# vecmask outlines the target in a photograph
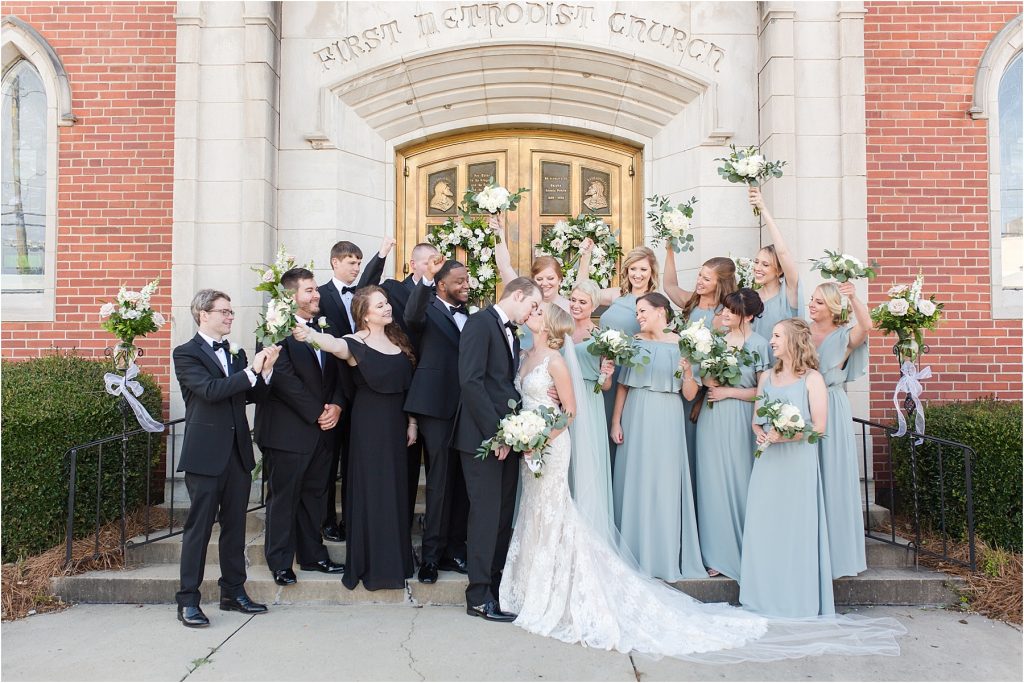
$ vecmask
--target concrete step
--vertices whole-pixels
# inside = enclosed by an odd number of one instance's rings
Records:
[[[318,604],[406,603],[422,605],[463,605],[465,600],[466,576],[442,571],[437,583],[427,585],[410,578],[403,589],[368,591],[361,586],[351,592],[343,586],[339,576],[297,570],[298,581],[294,586],[282,587],[275,585],[268,571],[256,570],[249,573],[246,590],[254,600],[271,604],[307,603]],[[870,569],[856,577],[847,577],[834,582],[836,605],[949,605],[958,602],[956,589],[963,581],[931,570],[898,569]],[[171,564],[160,564],[121,571],[99,571],[75,576],[54,578],[52,585],[54,592],[66,601],[87,603],[148,604],[172,603],[179,584],[178,566]],[[716,577],[675,582],[673,586],[702,601],[737,603],[739,586],[730,578]],[[220,594],[216,582],[219,572],[217,565],[207,565],[202,591],[206,601],[216,600]]]

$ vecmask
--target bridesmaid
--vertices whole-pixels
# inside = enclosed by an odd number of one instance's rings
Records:
[[[746,608],[766,615],[795,618],[834,614],[832,574],[817,446],[807,443],[799,436],[791,439],[783,438],[772,428],[765,429],[766,419],[755,415],[752,426],[758,444],[772,444],[754,463],[749,486],[741,555],[740,586],[740,603]],[[809,327],[803,320],[793,318],[776,323],[770,343],[777,358],[774,369],[762,375],[757,391],[771,400],[782,399],[798,407],[805,420],[816,431],[824,433],[827,427],[827,389],[820,373]],[[762,402],[755,401],[755,410]]]
[[[623,541],[632,553],[641,569],[650,575],[667,581],[708,576],[701,559],[693,496],[680,403],[681,380],[674,376],[680,361],[677,334],[665,331],[671,310],[668,298],[657,292],[639,296],[636,306],[640,331],[637,338],[650,357],[650,364],[623,369],[617,391],[611,430],[612,440],[620,446],[614,467],[613,483],[616,521]]]
[[[720,317],[722,325],[727,329],[726,339],[731,347],[742,348],[756,356],[753,366],[743,366],[740,384],[734,387],[717,386],[711,378],[695,378],[686,360],[680,361],[684,374],[683,393],[692,400],[697,393],[699,383],[708,388],[701,416],[696,426],[697,459],[696,464],[697,514],[701,553],[711,576],[723,574],[736,580],[740,579],[740,560],[748,485],[754,461],[753,452],[756,446],[753,434],[748,427],[753,417],[753,403],[762,371],[768,367],[768,341],[752,330],[752,321],[763,311],[763,305],[755,290],[745,288],[727,295]]]
[[[722,310],[725,297],[736,290],[735,265],[731,258],[717,257],[706,260],[698,272],[693,292],[687,291],[679,286],[675,265],[674,250],[666,246],[665,269],[665,291],[671,301],[681,308],[684,325],[702,318],[709,329],[715,329],[721,326],[719,315]],[[697,449],[696,438],[696,424],[689,419],[695,401],[683,398],[687,448],[691,471],[695,470]]]
[[[753,260],[754,279],[765,308],[762,318],[754,320],[754,331],[766,338],[770,336],[775,325],[781,320],[800,316],[799,269],[795,259],[790,252],[780,231],[765,204],[760,188],[752,187],[747,191],[750,205],[759,209],[773,243],[762,248]]]
[[[851,406],[845,389],[845,383],[855,380],[865,373],[867,360],[866,340],[871,327],[867,306],[857,296],[853,283],[838,284],[830,283],[819,285],[807,305],[813,342],[817,348],[821,372],[828,390],[828,431],[825,438],[818,444],[828,530],[833,578],[856,575],[866,569],[864,530],[864,517],[856,441],[853,427]],[[841,322],[842,296],[848,297],[854,316],[854,322],[851,326]]]
[[[343,584],[352,591],[361,580],[367,590],[402,589],[413,574],[413,555],[409,517],[407,447],[417,439],[417,421],[403,411],[406,393],[411,383],[414,361],[411,344],[392,316],[392,309],[382,288],[370,285],[358,291],[352,300],[352,314],[359,330],[355,333],[338,338],[300,326],[292,334],[301,341],[313,341],[325,352],[333,354],[351,365],[356,394],[353,402],[352,427],[349,444],[349,478],[352,492],[347,501],[348,536]]]
[[[578,417],[570,427],[573,449],[569,467],[569,483],[578,509],[599,532],[611,531],[614,521],[608,432],[603,396],[590,390],[601,374],[605,375],[603,390],[608,390],[612,385],[612,376],[615,368],[612,361],[592,355],[587,349],[591,341],[592,332],[596,327],[591,318],[600,294],[600,287],[592,280],[584,279],[577,282],[570,296],[570,314],[574,322],[573,340],[586,390],[576,397]],[[593,432],[588,440],[592,447],[588,453],[580,452],[576,447],[580,441],[576,436],[576,429],[587,428]],[[579,477],[586,491],[578,491],[575,485]],[[580,468],[576,465],[586,458],[586,467]]]

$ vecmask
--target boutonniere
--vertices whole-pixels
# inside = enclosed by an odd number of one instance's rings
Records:
[[[515,333],[517,337],[521,340],[524,336],[525,334],[524,325],[520,325],[516,327],[516,331]]]
[[[480,310],[479,306],[472,305],[468,307],[468,311],[470,315],[474,314],[480,311]]]
[[[324,316],[320,316],[317,321],[317,325],[322,331],[327,329],[330,325],[326,317]]]
[[[242,347],[238,343],[234,342],[230,342],[229,347],[229,352],[233,357],[237,357],[238,353],[240,352]]]

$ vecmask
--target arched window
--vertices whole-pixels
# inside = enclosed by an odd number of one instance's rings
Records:
[[[1022,172],[1022,136],[1024,132],[1022,124],[1022,54],[1018,53],[1004,72],[1000,81],[998,93],[999,133],[999,230],[1002,243],[1001,276],[1003,288],[1020,291],[1024,282],[1024,232],[1021,227],[1024,212],[1024,176]]]

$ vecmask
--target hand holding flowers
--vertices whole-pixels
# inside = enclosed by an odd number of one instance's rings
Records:
[[[862,278],[873,279],[877,276],[878,263],[872,262],[870,266],[866,266],[857,258],[848,254],[826,250],[825,256],[819,259],[812,260],[812,270],[819,270],[825,279],[835,279],[839,284]],[[848,297],[844,295],[842,302],[842,308],[841,319],[844,324],[849,318],[849,302]]]
[[[754,458],[759,458],[768,448],[772,443],[776,443],[780,438],[791,439],[806,439],[807,443],[814,444],[826,436],[821,433],[813,430],[812,426],[808,425],[799,408],[781,399],[768,400],[767,395],[758,395],[755,400],[764,402],[755,412],[758,417],[766,417],[768,429],[757,437],[758,445],[754,453]]]
[[[569,415],[547,406],[540,406],[536,409],[517,411],[517,402],[511,399],[508,404],[512,412],[500,420],[495,436],[482,442],[476,453],[477,458],[484,459],[492,452],[500,453],[512,450],[529,455],[527,465],[536,478],[543,474],[544,458],[545,453],[554,431],[563,429],[568,425]]]
[[[693,242],[694,238],[691,226],[691,221],[694,212],[693,206],[698,200],[694,196],[687,202],[679,204],[673,207],[669,199],[656,194],[648,198],[650,208],[647,215],[654,228],[653,246],[658,246],[663,239],[676,253],[694,250]]]
[[[534,246],[535,255],[551,255],[562,265],[563,278],[559,293],[567,297],[581,276],[578,272],[580,259],[583,253],[590,253],[588,272],[584,275],[602,287],[608,287],[615,274],[616,264],[623,253],[615,234],[601,218],[588,214],[581,214],[575,218],[560,220],[550,229],[543,232],[541,242]]]
[[[752,366],[759,361],[759,355],[743,349],[730,346],[724,336],[716,333],[714,339],[711,352],[699,364],[701,378],[710,378],[709,385],[719,387],[734,387],[739,385],[742,379],[742,368]],[[715,401],[708,401],[708,408],[713,410]]]
[[[643,348],[639,346],[635,338],[619,330],[610,328],[598,328],[592,334],[587,350],[591,355],[610,360],[617,365],[628,367],[634,367],[648,364],[651,360]],[[608,376],[603,369],[594,386],[594,393],[599,395]]]
[[[251,268],[260,276],[260,281],[255,290],[269,293],[270,297],[265,310],[260,316],[258,325],[255,331],[257,340],[265,347],[277,343],[289,335],[297,323],[296,317],[297,305],[292,292],[283,288],[280,277],[289,270],[298,266],[295,258],[282,245],[279,249],[274,264]],[[312,260],[303,266],[312,270],[314,265]]]
[[[715,335],[705,324],[704,319],[700,319],[690,323],[679,332],[679,339],[678,343],[681,356],[687,360],[694,366],[699,367],[701,362],[710,356],[714,349],[715,341]],[[674,375],[678,378],[682,378],[682,370],[678,369]]]

